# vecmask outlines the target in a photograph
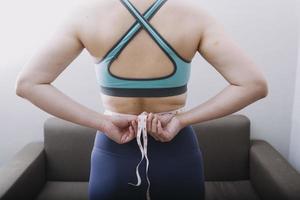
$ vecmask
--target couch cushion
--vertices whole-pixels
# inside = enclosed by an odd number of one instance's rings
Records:
[[[197,134],[199,146],[202,151],[203,156],[205,180],[208,181],[226,181],[245,180],[249,179],[249,159],[250,137],[250,120],[246,116],[238,114],[230,115],[216,119],[192,125]]]
[[[68,182],[52,181],[48,181],[43,188],[36,199],[37,200],[87,200],[88,198],[88,182]]]
[[[258,200],[260,199],[258,195],[253,188],[250,181],[248,180],[241,180],[239,181],[226,181],[222,182],[210,181],[206,181],[205,184],[205,200]]]
[[[44,138],[46,158],[46,171],[47,179],[51,181],[89,181],[90,164],[90,160],[93,143],[95,138],[96,130],[88,127],[81,126],[77,124],[57,118],[51,117],[46,120],[44,124]]]
[[[257,194],[253,188],[249,180],[243,180],[239,181],[224,182],[206,181],[205,184],[205,200],[242,200],[240,199],[247,200],[260,200]],[[43,188],[36,199],[37,200],[88,200],[88,182],[68,182],[52,181],[48,181]]]

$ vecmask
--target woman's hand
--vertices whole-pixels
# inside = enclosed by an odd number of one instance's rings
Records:
[[[159,139],[156,135],[151,132],[152,128],[154,131],[155,129],[157,130],[156,126],[156,122],[154,121],[153,120],[155,115],[158,118],[154,120],[158,120],[162,123],[161,124],[163,127],[167,125],[171,119],[175,114],[168,113],[162,114],[156,114],[144,112],[145,113],[147,114],[147,133],[148,133],[157,140],[159,140]],[[138,124],[136,119],[136,121],[132,121],[131,124],[133,126],[136,136],[137,134]],[[152,124],[153,122],[153,126]]]
[[[172,113],[158,114],[149,113],[147,117],[147,128],[148,126],[147,131],[148,131],[152,132],[152,128],[153,130],[157,129],[155,127],[156,123],[154,122],[153,121],[153,120],[156,115],[157,119],[161,122],[162,127],[165,127],[175,115],[175,114]]]
[[[136,135],[133,126],[131,125],[131,121],[133,121],[137,120],[137,116],[135,115],[121,116],[117,115],[113,115],[111,116],[109,115],[105,118],[107,118],[107,122],[105,123],[104,132],[109,138],[113,140],[117,143],[119,144],[123,144],[128,142],[135,138]]]
[[[147,117],[147,132],[153,137],[157,140],[163,142],[168,142],[172,140],[183,127],[183,125],[180,121],[176,116],[175,114],[169,114],[171,113],[163,114],[157,114],[149,113]],[[136,121],[132,121],[132,125],[134,128],[136,134],[137,131],[137,123]]]

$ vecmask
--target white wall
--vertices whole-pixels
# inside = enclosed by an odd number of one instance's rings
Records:
[[[298,39],[298,66],[296,75],[297,79],[296,81],[294,101],[292,117],[292,127],[290,141],[290,146],[289,159],[292,165],[300,172],[300,42]],[[300,29],[300,2],[297,2],[298,18],[298,35],[299,37]]]
[[[264,139],[271,143],[284,157],[288,158],[290,141],[292,105],[293,105],[295,77],[297,58],[297,46],[295,0],[280,1],[276,0],[247,1],[211,0],[202,2],[205,7],[223,23],[230,34],[237,40],[240,45],[256,62],[267,78],[269,85],[269,94],[267,98],[255,102],[239,112],[248,116],[251,120],[251,137]],[[29,0],[24,2],[7,0],[0,3],[0,22],[1,26],[0,49],[0,93],[0,122],[1,128],[0,137],[0,165],[7,160],[27,143],[33,140],[43,140],[43,122],[49,115],[36,107],[29,102],[15,95],[14,90],[14,84],[17,74],[44,39],[48,36],[68,8],[72,1],[61,1],[57,0],[47,1]],[[92,61],[85,50],[62,74],[53,84],[62,91],[84,105],[99,111],[103,110],[95,78]],[[187,107],[191,108],[205,101],[224,88],[227,84],[221,75],[198,54],[192,62],[192,73],[189,86]]]

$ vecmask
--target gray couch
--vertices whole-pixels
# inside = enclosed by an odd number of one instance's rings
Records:
[[[250,121],[246,116],[239,114],[234,114],[224,117],[192,125],[196,132],[203,155],[205,176],[205,192],[206,200],[300,200],[300,176],[282,156],[269,144],[262,140],[250,140]],[[96,130],[68,122],[51,116],[44,124],[44,141],[36,141],[28,144],[0,169],[0,200],[28,200],[32,199],[41,200],[81,200],[88,199],[88,185],[90,162],[90,155],[93,145]]]

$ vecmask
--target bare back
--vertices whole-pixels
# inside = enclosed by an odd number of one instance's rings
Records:
[[[135,18],[126,9],[119,0],[114,0],[110,1],[94,1],[84,8],[84,18],[82,15],[82,28],[79,34],[82,42],[87,50],[96,62],[101,59],[129,28],[135,22]],[[193,7],[193,4],[185,1],[173,0],[169,0],[164,4],[150,21],[150,22],[177,52],[180,56],[186,60],[191,61],[197,51],[200,25],[196,17],[196,11]],[[129,43],[122,51],[118,57],[111,65],[111,72],[115,75],[127,78],[147,78],[162,77],[171,73],[173,69],[172,62],[164,53],[145,30],[141,30]],[[159,112],[171,110],[182,107],[186,104],[187,93],[166,97],[118,97],[101,94],[104,105],[107,109],[118,112],[137,114],[143,111],[155,112]],[[151,5],[152,1],[142,1],[132,0],[132,2],[138,10],[142,13]]]

